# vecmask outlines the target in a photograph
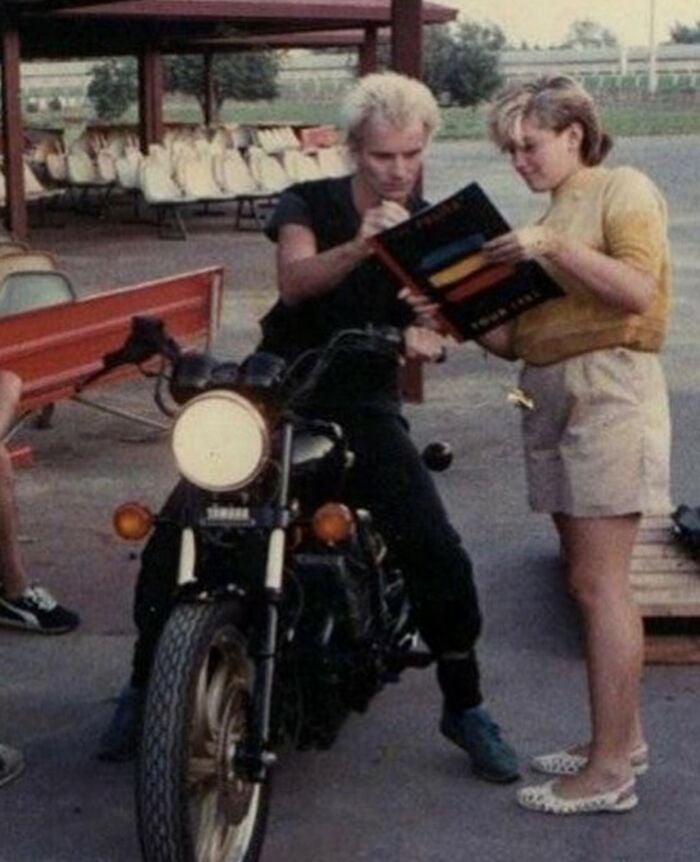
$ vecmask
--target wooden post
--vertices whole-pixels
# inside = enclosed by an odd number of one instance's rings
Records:
[[[26,241],[28,232],[28,223],[23,170],[23,133],[21,113],[20,86],[20,46],[19,33],[15,25],[8,21],[0,21],[2,44],[2,150],[4,157],[4,168],[6,187],[6,210],[5,221],[8,232],[18,240]]]
[[[215,120],[215,110],[213,64],[213,54],[207,51],[204,55],[203,86],[204,86],[204,123],[209,128]]]
[[[391,45],[392,66],[395,71],[420,79],[422,75],[422,0],[392,0]],[[424,391],[422,365],[415,361],[408,361],[403,369],[401,384],[404,397],[409,401],[422,402]],[[419,190],[423,183],[419,181]]]
[[[145,154],[148,150],[148,145],[152,143],[162,143],[164,135],[163,108],[163,72],[162,55],[158,49],[150,47],[139,54],[139,119],[141,148]]]
[[[391,46],[392,66],[396,71],[420,79],[422,75],[422,0],[392,0]]]
[[[377,71],[378,62],[377,57],[377,47],[378,43],[377,32],[377,28],[373,26],[368,26],[365,30],[364,41],[358,46],[358,73],[361,76]]]

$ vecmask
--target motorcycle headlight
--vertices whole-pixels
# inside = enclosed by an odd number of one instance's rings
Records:
[[[251,403],[237,394],[217,389],[196,397],[185,406],[175,422],[172,434],[172,446],[178,469],[183,477],[198,487],[213,491],[231,491],[241,488],[254,479],[263,467],[268,453],[269,437],[263,417]]]

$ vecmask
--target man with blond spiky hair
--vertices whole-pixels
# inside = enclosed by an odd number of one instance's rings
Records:
[[[351,176],[301,182],[284,192],[265,232],[277,243],[278,301],[262,321],[262,349],[292,360],[308,349],[322,347],[338,330],[372,324],[402,328],[408,355],[424,360],[439,359],[444,349],[442,336],[423,325],[430,310],[410,302],[374,259],[368,239],[426,205],[415,192],[426,148],[440,118],[434,98],[421,82],[393,73],[367,75],[349,92],[343,108],[348,144],[357,166]],[[408,433],[407,422],[402,417],[396,363],[385,358],[365,356],[317,387],[307,413],[340,423],[355,457],[347,489],[349,504],[370,509],[402,567],[421,633],[437,660],[439,683],[443,694],[442,733],[469,753],[475,773],[488,781],[509,782],[518,778],[518,758],[483,705],[475,646],[482,625],[470,560],[450,522],[433,482]],[[131,685],[123,692],[110,727],[102,740],[102,758],[124,760],[135,752],[150,661],[168,611],[169,584],[178,565],[171,559],[179,544],[164,525],[156,530],[146,548],[138,583],[135,616],[139,630]],[[177,492],[166,505],[177,506]]]
[[[347,143],[356,167],[352,175],[297,184],[284,192],[265,232],[277,244],[278,302],[262,321],[263,348],[292,360],[308,349],[322,347],[339,329],[388,324],[403,329],[407,355],[425,362],[439,358],[444,350],[441,335],[420,324],[429,323],[429,309],[414,301],[387,276],[373,254],[370,237],[398,223],[425,206],[416,190],[428,144],[441,119],[436,101],[424,83],[388,71],[363,77],[346,95],[342,111]],[[433,482],[414,445],[402,414],[396,366],[379,357],[364,357],[338,372],[315,396],[310,414],[340,422],[356,458],[347,492],[351,503],[370,509],[396,555],[404,573],[421,634],[437,660],[437,674],[443,697],[441,731],[469,754],[474,772],[486,780],[509,783],[518,777],[517,757],[483,705],[475,646],[482,625],[470,559],[449,520]]]

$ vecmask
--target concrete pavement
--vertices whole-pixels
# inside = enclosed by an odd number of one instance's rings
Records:
[[[137,495],[156,506],[173,479],[167,445],[157,434],[77,405],[60,405],[52,431],[22,430],[36,452],[36,464],[17,474],[24,549],[32,573],[85,618],[75,634],[51,639],[0,630],[0,740],[22,747],[28,760],[25,775],[0,790],[0,862],[137,862],[131,766],[102,764],[93,757],[97,739],[110,714],[112,698],[128,674],[132,633],[130,606],[136,567],[132,549],[112,537],[109,521],[113,506]],[[460,862],[464,860],[503,862],[625,862],[693,862],[698,858],[700,791],[700,722],[696,721],[700,667],[648,667],[644,690],[644,709],[652,751],[652,769],[640,782],[641,806],[625,817],[547,818],[517,809],[511,787],[490,786],[472,778],[463,756],[437,734],[438,697],[431,671],[410,673],[379,696],[366,715],[352,717],[334,748],[324,753],[289,754],[277,770],[265,862]],[[438,480],[454,520],[475,560],[486,621],[481,651],[488,704],[524,758],[586,736],[585,693],[577,620],[558,584],[555,542],[546,520],[527,512],[516,413],[504,397],[516,370],[470,347],[452,350],[449,363],[429,371],[426,405],[408,409],[418,442],[447,438],[455,449],[455,466]],[[84,220],[35,230],[32,245],[51,250],[84,293],[222,261],[229,271],[220,350],[242,355],[256,341],[255,320],[274,297],[271,246],[256,233],[233,233],[227,218],[193,220],[187,243],[159,242],[152,227],[115,224]],[[674,495],[677,502],[700,503],[700,472],[696,441],[700,418],[700,297],[698,137],[620,141],[618,160],[640,165],[659,181],[670,201],[678,300],[666,361],[674,415]],[[445,143],[434,147],[427,174],[427,191],[434,199],[475,177],[484,184],[513,223],[520,223],[545,203],[531,198],[487,144]],[[147,388],[139,382],[109,393],[131,408],[148,405]]]

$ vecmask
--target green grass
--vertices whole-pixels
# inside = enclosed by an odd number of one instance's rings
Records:
[[[658,101],[624,106],[609,106],[602,109],[605,126],[613,136],[667,135],[700,133],[700,112],[697,105],[679,106]],[[224,107],[222,119],[240,123],[287,121],[294,120],[306,123],[333,124],[337,115],[337,105],[282,102],[270,102],[253,104],[227,103]],[[448,139],[482,139],[485,135],[485,118],[483,109],[450,107],[442,109],[442,127],[438,137]]]
[[[700,133],[700,112],[695,104],[684,108],[660,103],[631,106],[619,106],[604,108],[602,112],[605,125],[611,134],[618,137],[649,135],[659,136],[668,135],[695,134]]]
[[[619,106],[605,106],[602,111],[606,127],[613,136],[700,134],[700,112],[697,105],[680,105],[658,100],[653,102]],[[277,100],[270,102],[244,103],[228,101],[224,106],[221,119],[227,122],[249,123],[264,122],[319,124],[333,124],[337,119],[338,103],[318,103]],[[482,139],[485,134],[484,108],[442,108],[442,127],[438,137],[446,139]],[[200,123],[203,116],[194,101],[167,100],[164,114],[166,121]],[[46,115],[32,114],[26,117],[26,124],[32,126],[49,125],[54,127],[64,125],[55,114]],[[122,122],[136,122],[135,106],[122,118]]]
[[[606,106],[601,109],[604,126],[613,137],[622,137],[651,135],[656,136],[700,133],[700,112],[697,105],[690,105],[683,107],[659,102],[653,103],[645,103],[623,106]],[[479,139],[485,137],[485,113],[483,109],[455,108],[443,109],[443,125],[439,137],[458,139]]]

